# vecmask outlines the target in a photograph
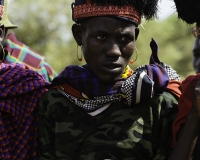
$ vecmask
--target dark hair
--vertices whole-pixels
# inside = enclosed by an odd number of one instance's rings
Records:
[[[146,20],[149,20],[153,18],[157,17],[158,5],[158,0],[91,0],[92,3],[96,3],[98,5],[104,5],[111,4],[123,6],[126,5],[134,5],[134,6],[138,11],[141,15],[143,15]]]
[[[182,19],[184,21],[189,24],[197,23],[200,24],[200,0],[174,0],[176,7],[176,9],[178,13],[178,18]]]

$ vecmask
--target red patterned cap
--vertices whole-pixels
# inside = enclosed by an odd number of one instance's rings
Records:
[[[100,5],[96,3],[92,3],[91,0],[76,0],[74,4],[73,2],[72,9],[73,15],[73,19],[76,23],[80,19],[91,17],[100,16],[114,16],[130,21],[140,25],[142,16],[132,4],[122,5],[111,4],[111,3],[104,5]]]

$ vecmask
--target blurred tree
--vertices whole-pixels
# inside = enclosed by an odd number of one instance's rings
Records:
[[[161,61],[166,63],[173,67],[181,76],[183,80],[187,75],[191,74],[195,74],[194,73],[192,66],[192,49],[194,41],[194,38],[190,32],[190,30],[191,26],[188,25],[182,21],[177,19],[177,15],[172,16],[166,20],[157,22],[158,21],[152,21],[145,24],[143,24],[144,30],[140,25],[140,35],[136,44],[139,54],[138,62],[134,65],[138,66],[139,64],[148,63],[149,59],[144,57],[149,57],[151,54],[151,52],[149,44],[151,40],[152,37],[156,40],[159,46],[159,57]],[[144,59],[146,59],[145,63]]]
[[[76,47],[75,43],[72,43],[71,25],[74,23],[71,20],[71,12],[70,8],[71,2],[67,0],[62,0],[51,2],[47,0],[33,1],[35,0],[15,0],[10,3],[8,9],[8,14],[10,19],[12,23],[19,25],[18,29],[11,30],[9,31],[13,31],[18,39],[38,52],[46,57],[47,60],[51,65],[58,73],[67,65],[73,63],[73,59],[76,60]],[[74,44],[72,48],[72,44]]]
[[[73,23],[71,19],[71,11],[70,6],[73,0],[62,0],[51,2],[47,0],[42,0],[38,1],[32,0],[16,0],[9,4],[8,12],[11,22],[20,26],[18,29],[13,30],[20,41],[21,41],[45,56],[47,60],[58,73],[66,66],[71,64],[80,65],[84,64],[86,62],[79,62],[76,57],[77,47],[71,33],[71,26]],[[180,74],[183,79],[188,75],[194,73],[192,66],[192,48],[194,39],[190,33],[191,26],[186,25],[185,23],[177,19],[177,15],[176,14],[163,21],[154,21],[143,23],[140,27],[140,35],[136,43],[139,56],[137,61],[132,65],[130,65],[133,69],[139,65],[149,63],[149,59],[151,52],[149,44],[152,37],[156,40],[159,46],[159,56],[160,60],[172,66]]]

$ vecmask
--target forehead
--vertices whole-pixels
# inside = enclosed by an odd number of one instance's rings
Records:
[[[123,20],[115,18],[109,17],[93,17],[88,19],[84,22],[84,26],[85,26],[87,30],[92,31],[104,30],[107,31],[117,31],[130,32],[134,32],[135,30],[135,25],[133,23]]]

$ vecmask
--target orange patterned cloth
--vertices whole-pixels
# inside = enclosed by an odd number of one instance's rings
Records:
[[[170,80],[166,90],[168,91],[178,98],[180,98],[181,93],[180,86],[182,83],[182,81],[174,80]]]

